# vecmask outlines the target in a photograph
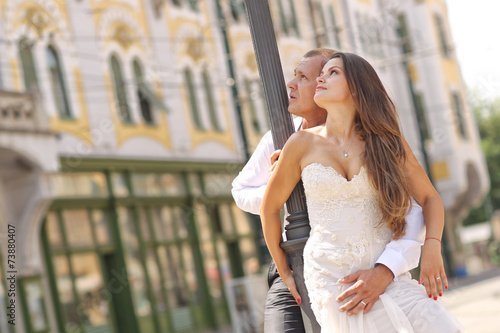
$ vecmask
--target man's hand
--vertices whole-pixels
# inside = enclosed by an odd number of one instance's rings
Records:
[[[278,159],[281,153],[281,150],[277,150],[270,156],[271,167],[269,170],[269,174],[270,176],[273,172],[275,170]],[[309,128],[308,127],[308,123],[306,119],[304,118],[303,117],[302,123],[301,130]]]
[[[281,153],[281,150],[277,150],[271,155],[270,160],[271,164],[271,168],[269,170],[269,174],[271,175],[275,169],[277,164],[278,159]]]
[[[350,287],[337,297],[337,302],[341,302],[352,296],[353,297],[338,309],[342,312],[346,310],[348,315],[353,315],[359,313],[362,309],[365,314],[371,310],[377,300],[394,278],[394,275],[390,269],[383,265],[380,264],[373,269],[365,270],[361,270],[345,277],[338,281],[342,283],[350,283],[355,282],[355,284]]]

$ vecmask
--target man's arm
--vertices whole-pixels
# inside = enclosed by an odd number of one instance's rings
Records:
[[[422,207],[415,202],[412,202],[411,210],[406,219],[406,234],[400,239],[391,241],[378,259],[376,264],[382,264],[389,268],[394,275],[394,279],[397,280],[399,275],[405,273],[418,266],[421,253],[421,246],[423,245],[425,236],[425,226]]]
[[[233,180],[232,187],[232,194],[237,206],[244,211],[258,215],[267,184],[269,180],[270,176],[269,172],[271,167],[271,156],[275,150],[271,133],[269,130],[262,138],[254,152],[249,160],[237,177]],[[298,130],[302,124],[303,118],[298,117],[294,119],[294,127]]]
[[[271,166],[270,157],[274,150],[271,132],[267,132],[262,138],[251,157],[239,174],[232,182],[232,194],[237,206],[244,211],[254,214],[259,214],[260,207],[269,178],[269,170]]]
[[[343,283],[355,283],[336,298],[338,302],[342,302],[352,296],[350,300],[340,307],[340,311],[348,311],[348,314],[355,314],[361,311],[365,313],[369,312],[378,298],[385,290],[392,280],[397,280],[398,276],[418,266],[421,250],[425,235],[425,227],[422,208],[415,202],[412,202],[412,209],[406,218],[406,234],[400,239],[391,241],[376,262],[376,267],[372,269],[359,271],[347,276],[339,281]]]

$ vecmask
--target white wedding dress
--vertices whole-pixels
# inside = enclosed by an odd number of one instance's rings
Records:
[[[314,162],[303,169],[302,176],[307,202],[309,218],[312,229],[304,250],[304,276],[314,313],[324,333],[389,333],[393,332],[406,333],[452,333],[464,331],[461,325],[438,301],[428,298],[424,287],[410,277],[409,273],[403,274],[390,284],[369,313],[350,316],[337,310],[342,304],[336,302],[336,297],[353,284],[337,283],[338,279],[360,270],[373,268],[376,261],[391,238],[391,232],[385,225],[379,226],[381,218],[377,194],[369,179],[366,170],[362,167],[359,174],[348,181],[334,169]]]

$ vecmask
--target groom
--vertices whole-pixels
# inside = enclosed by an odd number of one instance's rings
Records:
[[[391,241],[378,259],[375,267],[368,270],[362,270],[345,277],[340,282],[355,283],[337,298],[338,303],[348,300],[340,309],[350,315],[363,311],[365,313],[369,312],[378,298],[385,290],[392,280],[418,266],[420,254],[420,248],[423,243],[423,230],[424,226],[422,210],[419,206],[414,207],[406,218],[407,224],[405,237],[396,241]],[[327,112],[316,105],[313,99],[316,87],[316,80],[327,60],[336,51],[329,49],[315,49],[306,53],[294,71],[294,77],[287,85],[290,90],[288,111],[297,117],[294,121],[296,130],[318,126],[324,124],[327,116]],[[274,151],[271,133],[267,132],[263,137],[250,159],[232,184],[232,194],[238,207],[245,211],[255,214],[259,213],[260,206],[270,174],[279,155],[279,151]],[[269,289],[266,302],[264,328],[264,333],[299,332],[305,332],[299,306],[278,274],[274,262],[271,262],[268,277]]]

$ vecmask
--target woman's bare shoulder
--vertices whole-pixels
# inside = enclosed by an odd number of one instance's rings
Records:
[[[299,132],[300,133],[304,136],[304,140],[313,141],[320,140],[324,139],[323,133],[324,129],[324,125],[320,125],[320,126],[313,127],[305,129]]]
[[[287,145],[290,141],[290,143],[305,143],[310,140],[312,139],[312,133],[309,132],[308,129],[304,129],[296,132],[291,135],[287,141]]]
[[[312,128],[304,129],[300,131],[293,133],[288,140],[286,144],[286,145],[291,146],[297,147],[298,146],[307,146],[309,145],[320,136],[320,129],[322,128],[318,127],[320,126]]]
[[[301,157],[308,153],[321,137],[317,128],[309,128],[293,133],[287,141],[282,150],[286,153],[297,157]]]

